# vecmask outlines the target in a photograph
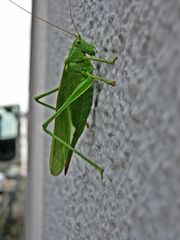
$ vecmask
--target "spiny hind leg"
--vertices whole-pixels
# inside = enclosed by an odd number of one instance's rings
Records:
[[[97,170],[100,172],[102,178],[103,176],[104,169],[93,161],[89,159],[77,150],[67,143],[61,138],[54,133],[49,130],[48,129],[48,125],[54,120],[58,117],[59,117],[62,112],[73,102],[85,92],[88,88],[92,86],[92,82],[91,79],[87,79],[81,83],[74,91],[64,103],[52,116],[47,119],[47,120],[43,125],[43,130],[49,135],[61,143],[76,154],[82,159],[87,162]]]
[[[52,132],[50,131],[46,128],[44,128],[44,131],[53,138],[60,142],[61,143],[65,146],[70,150],[72,151],[76,154],[82,159],[88,163],[92,166],[97,170],[98,170],[100,174],[102,179],[103,179],[104,167],[103,169],[100,165],[96,164],[93,160],[91,160],[85,156],[76,149],[74,148],[70,145],[66,143],[63,139],[56,135]]]

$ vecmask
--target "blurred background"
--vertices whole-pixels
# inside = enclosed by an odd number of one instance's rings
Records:
[[[29,78],[30,52],[31,15],[19,9],[8,0],[4,0],[0,2],[1,15],[0,13],[1,39],[0,49],[1,55],[0,59],[1,63],[0,73],[1,77],[0,82],[0,240],[13,239],[24,239],[24,225],[26,190],[27,164],[27,130],[28,100]],[[24,0],[22,1],[16,1],[16,3],[31,11],[31,0]]]

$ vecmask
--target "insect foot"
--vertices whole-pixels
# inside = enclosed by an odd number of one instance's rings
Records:
[[[116,81],[112,80],[111,85],[114,86],[116,85]]]
[[[112,60],[113,64],[117,61],[118,57],[116,57]]]

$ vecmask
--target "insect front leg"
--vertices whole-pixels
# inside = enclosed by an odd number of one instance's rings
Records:
[[[116,60],[117,62],[118,57],[116,57],[112,60],[101,59],[99,58],[94,57],[90,56],[92,57],[86,56],[86,58],[88,58],[90,60],[101,62],[103,62],[109,64],[115,64]]]
[[[53,93],[58,91],[59,89],[59,87],[57,87],[47,92],[41,94],[33,98],[38,102],[38,103],[43,105],[54,110],[56,110],[56,108],[44,102],[40,101],[40,99],[47,96],[52,94]]]

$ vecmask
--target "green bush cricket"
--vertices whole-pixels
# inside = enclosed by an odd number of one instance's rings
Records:
[[[70,16],[77,34],[72,33],[47,21],[40,17],[34,15],[30,12],[10,0],[8,0],[30,14],[34,17],[75,37],[64,64],[63,74],[59,86],[49,91],[35,97],[35,100],[39,103],[54,110],[55,112],[42,126],[45,132],[52,137],[51,151],[50,156],[50,171],[52,175],[57,176],[64,170],[65,175],[67,173],[73,152],[79,156],[82,159],[87,162],[97,170],[98,170],[102,179],[103,177],[104,168],[85,156],[76,149],[75,146],[83,131],[86,125],[87,119],[90,113],[93,97],[93,86],[95,80],[100,80],[112,86],[115,86],[115,81],[98,76],[93,74],[94,68],[91,61],[103,62],[109,64],[114,64],[117,59],[117,57],[111,61],[94,57],[97,52],[96,47],[91,43],[89,43],[82,38],[74,22],[71,11],[71,1],[69,0]],[[56,107],[54,107],[40,100],[40,99],[57,92],[57,96]],[[49,124],[53,121],[55,121],[54,130],[53,132],[48,129]]]

